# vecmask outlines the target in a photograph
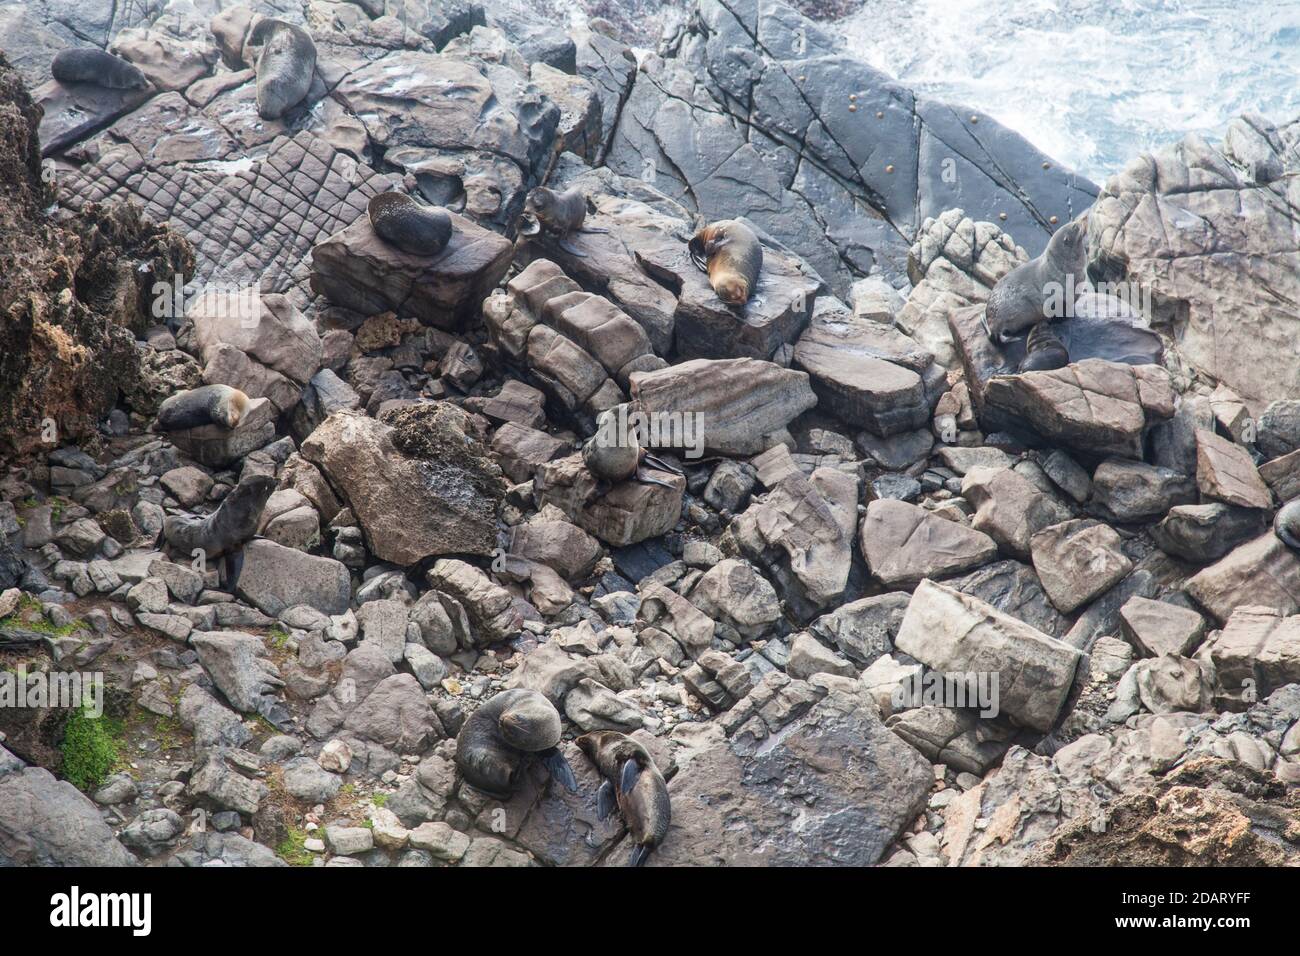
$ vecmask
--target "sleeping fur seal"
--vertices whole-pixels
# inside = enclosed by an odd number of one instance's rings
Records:
[[[140,70],[128,61],[98,48],[80,47],[60,51],[53,59],[51,66],[51,75],[61,83],[87,83],[111,89],[143,89],[149,86],[148,80]]]
[[[720,299],[729,305],[742,306],[747,303],[756,288],[763,260],[763,251],[758,238],[752,230],[739,220],[722,220],[709,224],[698,231],[688,244],[689,253],[696,266],[708,274],[710,284]]]
[[[231,430],[237,426],[247,409],[250,400],[245,393],[228,385],[214,384],[176,393],[165,400],[159,408],[154,427],[155,432],[169,432],[216,424]]]
[[[1037,257],[1017,266],[996,282],[987,300],[983,322],[984,330],[991,341],[1004,342],[1016,337],[1032,326],[1048,320],[1046,304],[1052,286],[1067,287],[1067,277],[1073,274],[1076,283],[1082,284],[1086,277],[1086,216],[1063,226],[1050,238],[1044,251]]]
[[[666,783],[648,751],[640,743],[621,733],[610,731],[599,731],[580,736],[575,742],[605,779],[597,793],[597,813],[602,820],[607,819],[616,804],[633,838],[634,848],[629,861],[630,866],[641,866],[654,849],[661,844],[667,833],[671,818],[671,805]]]
[[[571,768],[558,747],[561,737],[560,713],[545,696],[534,690],[518,688],[501,692],[480,707],[466,719],[457,738],[456,763],[467,783],[492,796],[507,800],[516,791],[521,781],[521,773],[530,757],[539,757],[553,778],[572,792],[576,792],[577,784]]]
[[[453,229],[449,214],[441,208],[423,206],[406,194],[394,191],[376,195],[368,201],[368,214],[375,232],[385,241],[410,254],[426,256],[436,255],[444,250],[450,239]]]
[[[529,193],[520,225],[520,234],[527,236],[537,235],[544,231],[555,237],[563,251],[580,258],[585,258],[585,254],[567,242],[568,237],[576,232],[597,233],[608,233],[604,228],[583,228],[588,207],[585,195],[576,186],[561,192],[545,187],[537,187]]]
[[[250,47],[262,46],[255,63],[256,85],[256,98],[259,115],[264,119],[272,120],[279,119],[307,96],[314,78],[317,54],[314,42],[306,31],[299,27],[281,20],[267,17],[259,21],[250,33],[247,43]]]
[[[1275,534],[1289,547],[1294,550],[1300,551],[1300,497],[1284,503],[1276,514],[1273,525]]]
[[[209,559],[234,551],[257,533],[263,508],[277,485],[275,478],[265,475],[250,475],[239,482],[212,514],[203,517],[185,514],[171,515],[164,519],[163,534],[174,554],[190,555],[197,549],[201,549]]]

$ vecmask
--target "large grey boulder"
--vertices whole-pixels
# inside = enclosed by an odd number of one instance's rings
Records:
[[[347,567],[334,559],[315,556],[263,539],[255,539],[244,547],[242,565],[236,587],[238,594],[268,615],[277,616],[289,607],[306,604],[327,615],[341,614],[348,609],[351,598],[351,582]]]
[[[117,839],[92,802],[68,782],[58,780],[46,769],[39,767],[13,768],[19,762],[0,747],[0,866],[21,866],[119,867],[136,865],[136,859]]]
[[[242,713],[257,713],[266,707],[265,698],[274,694],[283,684],[277,668],[270,660],[263,638],[241,632],[225,631],[196,632],[189,641],[197,652],[201,663],[215,685],[235,708]]]

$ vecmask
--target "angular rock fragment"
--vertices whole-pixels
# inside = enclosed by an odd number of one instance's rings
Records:
[[[860,528],[860,548],[872,573],[889,587],[913,587],[926,578],[951,576],[992,561],[997,555],[997,544],[985,534],[901,501],[882,499],[870,503]]]

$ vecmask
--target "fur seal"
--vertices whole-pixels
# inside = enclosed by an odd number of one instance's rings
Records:
[[[51,75],[61,83],[87,83],[113,89],[143,89],[149,86],[148,80],[140,70],[128,61],[98,48],[88,47],[64,49],[56,54],[51,64]]]
[[[256,98],[259,116],[268,120],[280,119],[289,110],[301,102],[308,94],[314,77],[317,55],[313,39],[302,28],[275,18],[263,18],[251,31],[247,45],[263,47],[256,57]]]
[[[1069,353],[1061,340],[1052,330],[1049,323],[1043,322],[1032,327],[1026,339],[1026,353],[1018,368],[1018,372],[1022,372],[1057,369],[1069,364]]]
[[[680,475],[680,470],[652,455],[640,446],[635,432],[620,436],[616,408],[606,410],[597,417],[595,434],[582,446],[583,461],[590,472],[603,483],[614,484],[628,479],[674,488],[673,484],[651,476],[645,470],[644,465]]]
[[[567,242],[567,238],[575,232],[598,233],[608,233],[604,228],[583,228],[587,209],[586,196],[576,186],[562,192],[545,187],[537,187],[529,193],[520,225],[520,233],[525,236],[535,236],[545,231],[556,237],[561,248],[566,252],[577,257],[585,258],[585,254]]]
[[[698,231],[687,246],[693,263],[708,275],[710,284],[719,298],[728,305],[739,306],[746,304],[756,288],[763,259],[762,247],[755,233],[740,220],[721,220],[709,224]]]
[[[1284,503],[1276,514],[1273,525],[1274,532],[1287,546],[1294,550],[1300,551],[1300,497]]]
[[[1017,266],[996,282],[988,298],[983,321],[984,331],[990,340],[1005,343],[1030,327],[1048,319],[1046,303],[1052,284],[1065,288],[1070,275],[1080,282],[1085,279],[1086,257],[1086,216],[1062,227],[1051,236],[1044,251],[1037,257]]]
[[[239,482],[212,514],[202,517],[188,514],[172,515],[165,518],[163,529],[164,536],[174,553],[188,555],[197,549],[203,550],[208,558],[214,558],[233,551],[256,534],[264,505],[278,485],[276,479],[267,475],[250,475]]]
[[[610,731],[599,731],[580,736],[575,742],[605,779],[597,793],[597,812],[601,820],[607,819],[616,804],[633,838],[634,846],[629,862],[630,866],[641,866],[667,834],[671,818],[671,805],[666,783],[648,751],[640,743],[621,733]]]
[[[533,690],[518,688],[501,692],[480,707],[466,719],[457,737],[456,764],[469,784],[492,796],[507,800],[517,789],[528,757],[539,757],[552,777],[572,792],[576,792],[577,784],[571,768],[558,747],[561,737],[560,713],[545,695]]]
[[[375,232],[385,241],[410,254],[425,256],[433,256],[443,251],[449,242],[453,229],[449,214],[442,208],[423,206],[407,194],[391,191],[373,196],[368,203],[368,213]]]
[[[155,432],[170,432],[213,424],[218,424],[230,430],[237,426],[247,409],[250,400],[245,393],[228,385],[214,384],[176,393],[165,400],[159,408],[154,427]]]

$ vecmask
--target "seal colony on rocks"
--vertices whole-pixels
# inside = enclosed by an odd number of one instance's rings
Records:
[[[222,384],[214,384],[176,393],[164,401],[159,408],[154,427],[156,432],[170,432],[216,424],[228,429],[235,429],[249,406],[249,397],[238,389]]]
[[[501,692],[476,710],[465,722],[457,738],[456,764],[469,784],[497,798],[508,798],[516,791],[521,781],[520,775],[530,757],[539,758],[552,776],[571,792],[576,792],[577,784],[571,768],[558,748],[562,732],[560,715],[554,705],[541,693],[528,689],[514,689]]]
[[[317,55],[315,45],[309,34],[299,27],[274,18],[266,18],[259,21],[250,33],[248,46],[263,47],[257,56],[255,69],[257,88],[256,96],[259,115],[264,119],[278,119],[304,99],[310,89],[314,75]]]
[[[740,220],[722,220],[708,224],[698,231],[687,246],[693,263],[708,275],[710,284],[719,298],[728,305],[741,306],[746,304],[756,289],[763,260],[762,248],[757,235]]]
[[[996,282],[987,301],[983,322],[984,331],[990,340],[1005,343],[1031,327],[1049,319],[1045,303],[1054,288],[1073,287],[1075,282],[1084,279],[1086,263],[1085,249],[1086,217],[1068,223],[1055,233],[1039,256],[1017,266]]]
[[[597,793],[597,813],[601,820],[606,820],[617,806],[630,832],[634,846],[629,862],[630,867],[642,866],[653,850],[663,842],[671,822],[671,807],[666,782],[645,747],[625,734],[611,731],[599,731],[579,736],[575,742],[596,767],[604,779]]]
[[[196,550],[202,550],[208,558],[214,558],[234,551],[257,534],[261,515],[267,501],[276,488],[277,482],[273,477],[264,475],[252,475],[240,481],[222,502],[216,511],[205,517],[185,514],[169,515],[164,521],[163,534],[173,553],[189,556]]]
[[[87,83],[111,89],[143,89],[149,86],[148,80],[140,70],[128,61],[98,48],[80,47],[60,51],[53,59],[51,66],[51,75],[61,83]]]
[[[441,208],[422,206],[406,193],[391,191],[376,195],[369,200],[367,208],[372,227],[380,238],[403,251],[414,255],[433,256],[443,251],[449,242],[453,229],[449,214]]]
[[[587,211],[587,198],[576,186],[562,192],[545,187],[538,187],[529,192],[520,225],[520,233],[525,236],[536,236],[544,231],[555,237],[563,251],[584,259],[586,254],[567,243],[567,238],[575,232],[608,233],[604,228],[583,228]]]

